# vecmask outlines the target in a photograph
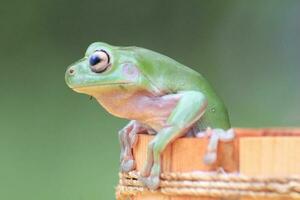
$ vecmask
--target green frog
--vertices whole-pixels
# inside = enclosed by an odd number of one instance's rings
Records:
[[[197,136],[198,133],[205,133],[207,128],[226,134],[226,131],[231,128],[227,109],[210,84],[201,74],[169,57],[148,49],[132,46],[128,47],[116,46],[101,42],[97,42],[90,45],[81,59],[69,66],[65,74],[65,79],[68,86],[75,91],[89,95],[95,98],[108,112],[117,117],[132,120],[119,132],[119,136],[121,147],[121,171],[128,172],[135,169],[135,162],[133,157],[132,150],[136,142],[138,133],[146,132],[155,135],[154,139],[149,143],[147,150],[147,158],[143,169],[140,174],[144,184],[151,189],[156,189],[159,185],[161,169],[161,154],[170,143],[178,138],[186,136]],[[215,160],[215,156],[205,159],[208,163]]]

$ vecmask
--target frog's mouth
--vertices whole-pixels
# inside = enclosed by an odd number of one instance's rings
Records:
[[[98,94],[104,92],[111,91],[117,88],[125,88],[122,86],[132,84],[134,83],[128,82],[121,82],[117,83],[108,83],[92,85],[85,86],[69,87],[76,92],[80,93],[84,93],[90,95]]]

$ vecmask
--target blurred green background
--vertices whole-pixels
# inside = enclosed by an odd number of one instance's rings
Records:
[[[161,1],[157,0],[147,1],[105,1],[51,0],[1,1],[0,8],[0,92],[0,199],[11,200],[87,200],[114,199],[114,188],[117,183],[119,152],[117,132],[127,121],[110,116],[97,103],[86,96],[75,93],[68,88],[64,81],[64,71],[69,64],[82,57],[88,45],[95,41],[102,41],[121,46],[133,45],[145,47],[165,54],[195,69],[207,77],[227,104],[234,127],[300,126],[300,11],[300,1],[295,0],[249,1],[197,1]]]

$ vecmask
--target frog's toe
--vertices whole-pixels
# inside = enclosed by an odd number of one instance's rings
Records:
[[[208,165],[214,164],[216,162],[217,158],[216,152],[208,152],[204,157],[203,162]]]
[[[122,172],[126,172],[126,173],[131,171],[135,169],[135,161],[132,159],[128,159],[130,160],[123,160],[121,163],[121,170]]]
[[[148,188],[152,190],[155,190],[159,188],[160,180],[159,176],[150,176],[148,177],[140,177],[139,180]]]

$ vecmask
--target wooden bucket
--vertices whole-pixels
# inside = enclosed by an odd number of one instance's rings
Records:
[[[243,175],[258,177],[283,177],[295,175],[300,175],[300,129],[280,128],[254,129],[236,128],[235,131],[236,136],[234,140],[229,142],[221,142],[218,146],[218,159],[216,164],[211,166],[205,165],[202,160],[206,152],[208,139],[192,138],[181,138],[176,140],[166,148],[162,156],[162,173],[174,172],[178,173],[198,171],[216,171],[220,166],[227,172],[238,172]],[[138,200],[148,200],[152,199],[159,200],[185,200],[208,199],[220,199],[220,197],[190,196],[189,195],[171,196],[153,192],[141,192],[131,198]],[[133,151],[135,159],[137,163],[137,171],[141,170],[145,161],[146,157],[147,146],[153,137],[148,135],[141,134]],[[267,199],[264,197],[259,197],[255,199]],[[223,152],[224,148],[227,148],[227,153]],[[247,199],[252,197],[242,197],[241,199]],[[231,150],[228,152],[228,146]]]

